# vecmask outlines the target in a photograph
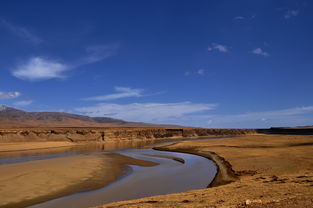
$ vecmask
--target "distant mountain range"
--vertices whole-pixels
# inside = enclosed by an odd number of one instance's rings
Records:
[[[28,112],[10,107],[2,105],[0,105],[0,128],[6,128],[29,127],[140,127],[144,128],[149,127],[155,127],[176,128],[182,126],[173,125],[151,124],[148,123],[132,122],[106,117],[92,117],[80,115],[61,112]]]

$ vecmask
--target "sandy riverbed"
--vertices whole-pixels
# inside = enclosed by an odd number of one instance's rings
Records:
[[[104,207],[210,207],[265,207],[272,208],[276,207],[293,208],[299,207],[304,208],[309,208],[313,207],[313,136],[269,135],[260,135],[256,136],[244,136],[235,138],[221,139],[214,139],[198,141],[186,141],[163,147],[163,150],[186,152],[193,152],[211,158],[216,155],[216,160],[222,173],[219,178],[211,188],[186,192],[182,193],[151,197],[129,201],[118,202],[101,206]]]
[[[84,191],[98,188],[116,180],[129,171],[128,164],[142,166],[154,166],[156,163],[136,159],[113,153],[100,153],[95,155],[83,155],[32,161],[20,163],[10,164],[0,166],[0,207],[15,207],[13,208],[23,207],[79,191]]]

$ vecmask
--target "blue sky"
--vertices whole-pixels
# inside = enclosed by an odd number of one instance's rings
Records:
[[[93,1],[0,1],[0,103],[29,111],[62,111],[93,116],[106,116],[133,121],[156,123],[169,123],[190,126],[228,128],[253,128],[257,127],[313,125],[313,26],[313,5],[312,1],[294,0],[240,0],[236,1],[216,0],[207,1],[161,0],[123,1],[119,0]]]

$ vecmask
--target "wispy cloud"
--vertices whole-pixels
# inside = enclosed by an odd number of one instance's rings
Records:
[[[269,54],[261,49],[262,48],[255,48],[257,49],[253,49],[252,52],[253,54],[260,55],[265,57],[269,56]]]
[[[118,43],[114,43],[114,44],[90,46],[86,48],[86,51],[88,55],[84,58],[81,60],[83,60],[81,64],[82,65],[98,62],[110,57],[116,55],[119,48],[120,48],[120,44]]]
[[[313,114],[313,106],[308,106],[304,107],[300,107],[278,110],[268,111],[254,112],[250,112],[241,114],[225,115],[212,115],[204,116],[201,120],[208,120],[204,123],[210,124],[206,127],[221,127],[242,128],[246,127],[251,128],[266,128],[276,126],[288,126],[305,125],[312,124]]]
[[[197,75],[198,76],[204,76],[206,74],[206,70],[204,69],[197,69],[199,70],[188,71],[184,72],[184,75],[187,76]]]
[[[236,21],[241,21],[248,20],[246,21],[253,20],[256,16],[256,14],[255,14],[248,16],[249,15],[243,16],[236,16],[232,19]]]
[[[86,115],[93,116],[108,116],[121,119],[132,121],[142,122],[169,123],[175,123],[185,116],[196,113],[207,111],[216,108],[217,104],[200,104],[188,102],[181,102],[179,103],[142,103],[120,104],[102,103],[94,106],[84,107],[74,109],[74,112]]]
[[[190,76],[191,74],[191,72],[187,71],[185,72],[184,73],[185,76]]]
[[[214,50],[224,53],[229,51],[229,47],[226,46],[221,44],[212,43],[211,46],[208,47],[208,51],[214,51]]]
[[[246,18],[242,16],[237,16],[233,18],[235,19],[233,20],[244,20]]]
[[[0,90],[0,98],[1,100],[8,99],[13,99],[18,97],[22,95],[21,94],[20,92],[1,92]]]
[[[13,105],[18,106],[27,106],[32,104],[34,102],[31,100],[21,100],[23,101],[18,101],[13,103]]]
[[[101,61],[116,54],[119,47],[118,43],[111,45],[100,45],[86,48],[88,54],[84,57],[73,63],[64,63],[57,60],[54,60],[38,56],[30,58],[27,62],[17,65],[12,71],[12,75],[18,78],[23,80],[34,81],[39,81],[57,78],[66,78],[65,72],[79,67],[81,66],[90,64]]]
[[[27,62],[23,64],[17,66],[12,72],[12,74],[16,77],[20,79],[26,80],[33,81],[45,80],[55,78],[60,78],[64,77],[63,72],[69,69],[69,68],[70,67],[65,64],[58,62],[60,61],[46,59],[41,57],[33,57]]]
[[[284,18],[286,19],[290,19],[290,18],[298,16],[299,12],[299,10],[287,10],[286,12],[285,10]]]
[[[3,19],[0,19],[0,26],[5,29],[9,32],[15,36],[32,43],[35,44],[40,44],[42,41],[42,39],[38,37],[38,36],[31,32],[27,29],[24,27],[16,25],[7,21]]]
[[[205,70],[204,69],[200,69],[197,71],[197,75],[198,74],[202,76],[205,74]]]
[[[141,89],[137,89],[125,87],[116,87],[114,88],[116,92],[116,93],[99,96],[91,97],[83,99],[84,100],[101,101],[114,100],[123,98],[136,97],[142,97],[143,95],[143,90]]]
[[[107,116],[132,121],[156,123],[173,124],[188,126],[219,128],[267,128],[275,126],[291,126],[312,125],[313,115],[313,106],[298,107],[292,108],[268,111],[250,112],[238,114],[212,114],[211,111],[216,109],[218,105],[216,104],[184,102],[177,103],[138,103],[122,104],[102,103],[97,105],[77,108],[70,112],[72,112],[92,116]]]

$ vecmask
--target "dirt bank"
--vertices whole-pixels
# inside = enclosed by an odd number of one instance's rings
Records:
[[[250,129],[212,129],[190,128],[173,129],[159,128],[18,128],[16,129],[0,129],[0,142],[30,142],[53,141],[80,142],[103,142],[112,141],[135,140],[146,140],[164,138],[186,138],[190,137],[213,136],[245,135],[248,134],[256,134],[256,130]]]
[[[72,142],[62,141],[48,141],[46,142],[4,142],[0,143],[0,154],[2,153],[16,151],[32,150],[41,149],[55,148],[66,147],[71,147],[76,145],[76,144]]]
[[[41,160],[10,164],[0,166],[0,208],[16,208],[23,207],[49,200],[80,191],[84,191],[102,187],[116,180],[123,175],[130,171],[128,164],[142,166],[154,166],[156,163],[136,159],[113,153],[103,153],[96,155],[83,155]]]
[[[272,208],[276,207],[293,208],[297,207],[306,208],[313,207],[313,136],[271,135],[260,135],[256,136],[246,136],[224,139],[216,139],[180,142],[163,148],[172,151],[181,151],[200,154],[208,154],[210,157],[215,156],[219,157],[215,161],[220,168],[217,161],[225,162],[227,169],[233,171],[234,181],[223,185],[213,183],[214,187],[205,189],[190,191],[182,193],[150,197],[137,200],[118,202],[101,206],[104,207],[232,207],[236,208],[245,207],[265,207]]]

